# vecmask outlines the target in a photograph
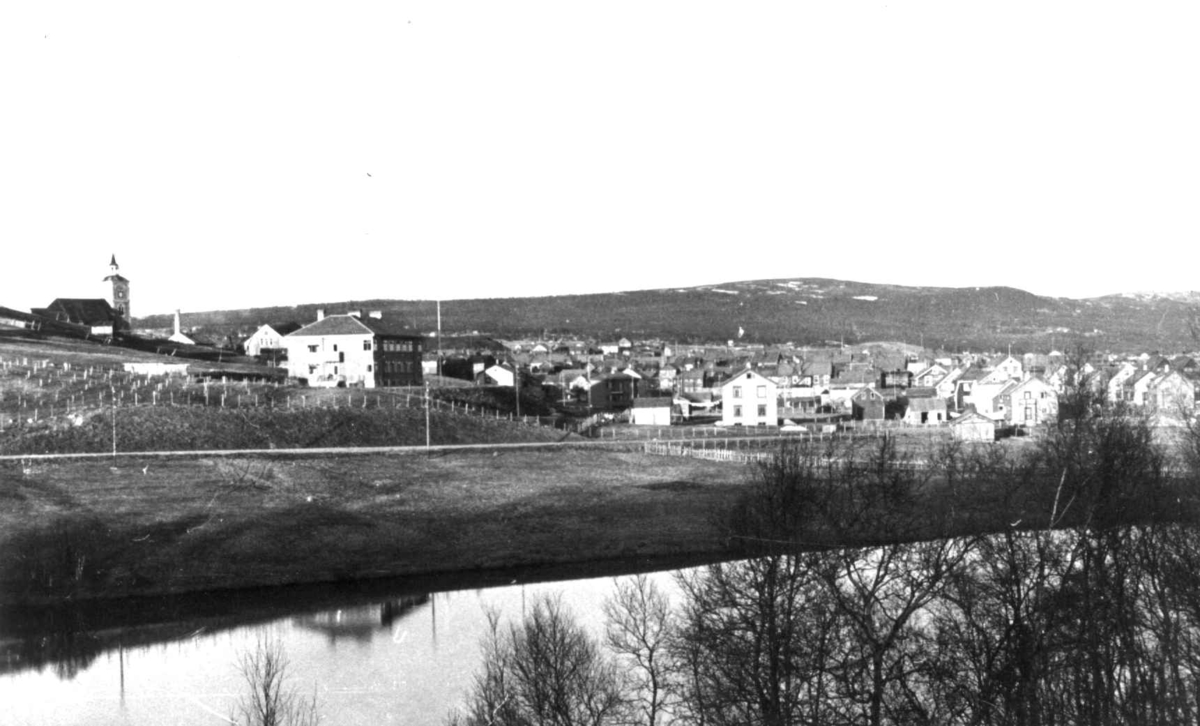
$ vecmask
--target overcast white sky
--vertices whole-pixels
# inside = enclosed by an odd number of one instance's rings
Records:
[[[1181,3],[1029,2],[447,2],[164,2],[4,3],[0,8],[0,268],[0,305],[25,309],[60,296],[101,297],[110,253],[131,280],[135,314],[368,298],[465,298],[670,287],[762,278],[818,276],[913,285],[1010,285],[1041,294],[1080,297],[1123,291],[1194,289],[1200,254],[1200,4]]]

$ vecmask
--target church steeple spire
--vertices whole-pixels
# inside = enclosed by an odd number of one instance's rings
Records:
[[[131,319],[129,296],[130,281],[119,274],[119,268],[114,253],[111,257],[110,264],[110,275],[103,280],[112,284],[113,306],[127,321]]]

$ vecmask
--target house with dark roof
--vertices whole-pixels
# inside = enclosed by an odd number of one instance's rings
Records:
[[[0,329],[31,330],[39,329],[42,319],[29,313],[25,313],[5,307],[0,307]]]
[[[1179,372],[1187,376],[1193,376],[1200,372],[1200,364],[1197,364],[1196,360],[1191,357],[1184,355],[1178,355],[1171,362],[1171,369]]]
[[[885,419],[886,405],[885,397],[874,388],[863,388],[858,390],[851,396],[852,418],[857,421],[881,421]]]
[[[44,308],[34,308],[30,311],[35,315],[49,320],[86,327],[93,335],[109,335],[128,328],[128,323],[121,315],[107,300],[101,299],[58,298]]]
[[[631,407],[638,393],[639,379],[623,372],[594,374],[587,380],[586,394],[589,408],[596,411],[622,411]]]
[[[306,380],[310,385],[379,387],[420,385],[422,381],[422,355],[424,339],[392,328],[379,318],[365,318],[359,313],[326,316],[319,310],[317,320],[283,337],[283,344],[287,351],[288,377]]]

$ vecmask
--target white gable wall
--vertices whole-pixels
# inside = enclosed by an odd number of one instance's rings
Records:
[[[309,379],[310,384],[320,381],[344,381],[346,385],[363,385],[370,388],[375,387],[374,355],[374,335],[369,333],[327,336],[288,335],[282,340],[288,352],[288,366],[289,377]]]
[[[722,398],[722,425],[758,426],[763,425],[774,426],[778,424],[778,410],[777,389],[774,383],[765,377],[752,371],[743,371],[727,381],[721,386]]]

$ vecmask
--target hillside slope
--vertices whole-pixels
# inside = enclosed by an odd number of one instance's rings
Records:
[[[1049,350],[1083,342],[1096,349],[1184,351],[1199,346],[1190,331],[1200,309],[1200,295],[1122,295],[1082,300],[1044,297],[1008,287],[965,288],[913,287],[810,278],[734,282],[718,285],[568,296],[451,300],[440,303],[444,332],[477,331],[498,337],[557,336],[656,338],[680,342],[722,342],[743,335],[742,342],[792,342],[798,345],[820,345],[829,340],[850,344],[873,340],[895,340],[952,350],[981,349]],[[319,306],[332,313],[355,309],[376,310],[416,332],[429,333],[437,328],[435,302],[404,300],[355,300],[296,306],[188,314],[189,323],[213,330],[248,332],[263,322],[312,321]],[[167,316],[150,316],[137,322],[148,327],[168,325]]]

